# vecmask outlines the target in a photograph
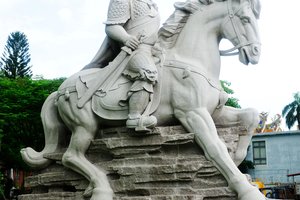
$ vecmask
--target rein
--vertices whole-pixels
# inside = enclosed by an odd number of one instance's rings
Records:
[[[165,67],[173,68],[183,70],[183,76],[182,78],[184,79],[190,76],[190,73],[198,74],[199,75],[206,79],[210,86],[220,91],[220,92],[224,90],[223,89],[221,86],[219,81],[216,81],[212,78],[208,76],[206,71],[202,70],[201,70],[197,67],[190,64],[185,63],[177,60],[166,60],[163,65]]]
[[[232,0],[227,0],[227,2],[228,16],[231,23],[234,31],[239,42],[236,46],[227,50],[220,50],[220,55],[223,56],[230,56],[237,55],[239,54],[238,50],[237,52],[234,52],[234,51],[243,47],[248,46],[254,44],[258,43],[257,42],[249,41],[250,42],[245,42],[243,43],[241,38],[242,38],[241,34],[235,22],[235,18],[237,13],[242,7],[241,5],[235,12],[233,11]]]

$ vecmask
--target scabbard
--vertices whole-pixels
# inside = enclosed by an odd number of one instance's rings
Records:
[[[87,89],[86,93],[78,100],[77,107],[82,109],[84,105],[90,100],[94,93],[98,90],[103,92],[109,89],[109,83],[112,83],[116,81],[119,76],[124,70],[126,67],[129,60],[132,56],[132,52],[129,48],[125,47],[123,47],[117,57],[106,67],[103,69],[107,68],[108,71],[106,72],[107,76],[103,79],[97,79],[96,84],[95,84],[91,87]]]

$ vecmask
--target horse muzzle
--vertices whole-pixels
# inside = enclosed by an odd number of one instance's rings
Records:
[[[239,59],[243,64],[248,65],[249,63],[253,64],[253,65],[258,63],[260,58],[261,50],[261,45],[259,44],[254,44],[256,43],[249,45],[240,48],[239,53]]]

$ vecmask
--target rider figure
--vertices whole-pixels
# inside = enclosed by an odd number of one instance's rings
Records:
[[[129,114],[126,124],[128,128],[135,128],[139,127],[150,128],[154,127],[158,120],[153,116],[143,115],[150,101],[151,94],[153,93],[153,87],[157,81],[157,71],[151,51],[157,39],[157,34],[160,24],[160,19],[156,4],[151,0],[111,0],[110,2],[106,24],[106,33],[108,37],[122,46],[126,46],[133,50],[138,51],[130,59],[127,65],[126,69],[122,74],[134,82],[128,93],[129,103]]]

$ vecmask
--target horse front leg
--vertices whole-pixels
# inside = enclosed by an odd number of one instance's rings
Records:
[[[245,176],[240,172],[230,156],[225,145],[220,139],[217,132],[214,122],[206,108],[199,108],[194,110],[189,110],[175,109],[175,115],[189,132],[195,133],[195,140],[198,145],[204,150],[206,158],[211,161],[216,167],[223,175],[227,181],[229,185],[234,191],[238,193],[238,200],[265,200],[265,198],[259,191],[259,190],[250,184]]]
[[[250,143],[255,130],[257,128],[259,121],[259,116],[258,112],[254,109],[250,108],[244,109],[239,109],[231,107],[225,106],[224,106],[222,110],[219,114],[218,116],[213,116],[214,120],[215,123],[217,127],[239,126],[245,126],[247,129],[247,134],[243,135],[239,135],[239,140],[238,142],[236,151],[233,160],[238,167],[245,158],[247,154],[247,149]]]

